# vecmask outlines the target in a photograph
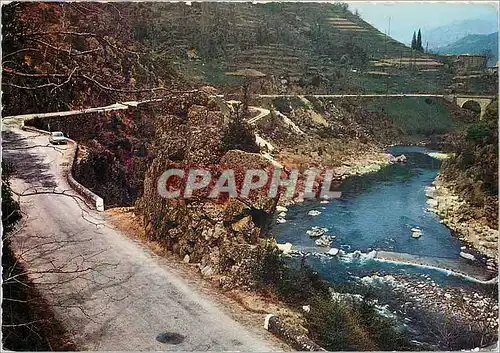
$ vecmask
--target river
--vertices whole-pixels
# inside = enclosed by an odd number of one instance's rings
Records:
[[[384,294],[379,296],[382,302],[392,304],[395,314],[403,314],[396,309],[398,303],[390,302],[395,297],[385,293],[396,287],[406,287],[409,293],[411,287],[431,289],[433,293],[453,293],[457,296],[469,295],[495,296],[495,290],[491,291],[491,285],[480,283],[492,278],[495,274],[488,273],[481,261],[466,260],[460,257],[460,251],[473,252],[454,235],[440,220],[436,214],[429,212],[425,192],[437,175],[441,162],[429,155],[430,150],[421,147],[397,146],[389,150],[394,155],[404,154],[408,159],[407,163],[390,165],[375,173],[349,178],[340,185],[341,198],[322,203],[318,201],[301,203],[290,207],[285,217],[286,223],[273,226],[273,233],[278,243],[290,243],[303,254],[307,254],[307,264],[314,268],[333,284],[369,284],[383,288]],[[330,256],[325,253],[331,248],[316,246],[315,240],[306,233],[314,227],[327,228],[326,234],[335,237],[330,246],[341,250],[337,256]],[[421,229],[419,238],[412,237],[412,227]],[[421,301],[426,305],[425,300],[438,301],[437,294]],[[407,311],[400,319],[411,320]],[[383,281],[394,285],[380,287]],[[310,215],[309,211],[320,211],[318,215]],[[421,326],[416,330],[425,331]],[[291,260],[299,261],[300,257]]]

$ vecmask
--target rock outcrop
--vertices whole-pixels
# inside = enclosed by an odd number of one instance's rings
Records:
[[[194,193],[192,198],[165,199],[158,193],[157,180],[165,170],[173,166],[177,168],[202,168],[210,171],[213,177],[217,178],[223,170],[230,169],[234,170],[237,187],[240,191],[244,173],[248,169],[262,169],[270,171],[274,168],[270,162],[260,155],[239,150],[224,151],[222,140],[227,133],[228,126],[222,114],[206,95],[198,98],[198,103],[185,107],[186,114],[167,114],[156,117],[156,136],[154,150],[155,157],[146,173],[143,196],[136,202],[135,212],[142,216],[147,237],[162,242],[166,248],[191,263],[197,263],[203,276],[208,277],[222,274],[221,283],[224,287],[231,287],[238,281],[240,286],[251,286],[253,267],[259,265],[257,259],[266,251],[278,251],[276,246],[267,246],[269,242],[259,238],[265,233],[276,207],[277,199],[268,197],[263,190],[253,190],[246,199],[222,197],[214,199],[208,198],[206,193]],[[181,191],[185,178],[180,184]]]

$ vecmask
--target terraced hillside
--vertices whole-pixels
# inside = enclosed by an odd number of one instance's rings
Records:
[[[451,73],[442,57],[415,51],[382,33],[349,11],[346,4],[289,3],[252,4],[248,3],[193,3],[189,6],[183,3],[157,3],[152,6],[139,4],[134,26],[134,37],[157,51],[159,55],[174,58],[178,68],[196,81],[202,81],[224,87],[233,82],[223,72],[246,68],[252,68],[263,72],[269,76],[260,89],[265,91],[326,92],[338,91],[355,92],[369,91],[382,92],[441,92],[451,83]]]

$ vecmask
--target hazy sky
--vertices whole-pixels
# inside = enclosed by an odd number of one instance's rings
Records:
[[[366,21],[385,33],[388,27],[388,23],[389,15],[391,18],[391,37],[405,43],[409,43],[414,30],[418,30],[418,28],[429,29],[459,21],[470,19],[486,19],[498,22],[498,2],[447,2],[431,3],[426,1],[412,3],[408,2],[390,3],[349,2],[350,10],[358,9],[362,18]]]

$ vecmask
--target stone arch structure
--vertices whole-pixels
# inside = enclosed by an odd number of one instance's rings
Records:
[[[474,97],[466,96],[464,97],[456,97],[456,104],[461,107],[463,107],[466,103],[471,101],[475,102],[479,104],[481,110],[480,113],[480,120],[482,120],[486,110],[486,107],[492,102],[492,98],[478,97]]]

